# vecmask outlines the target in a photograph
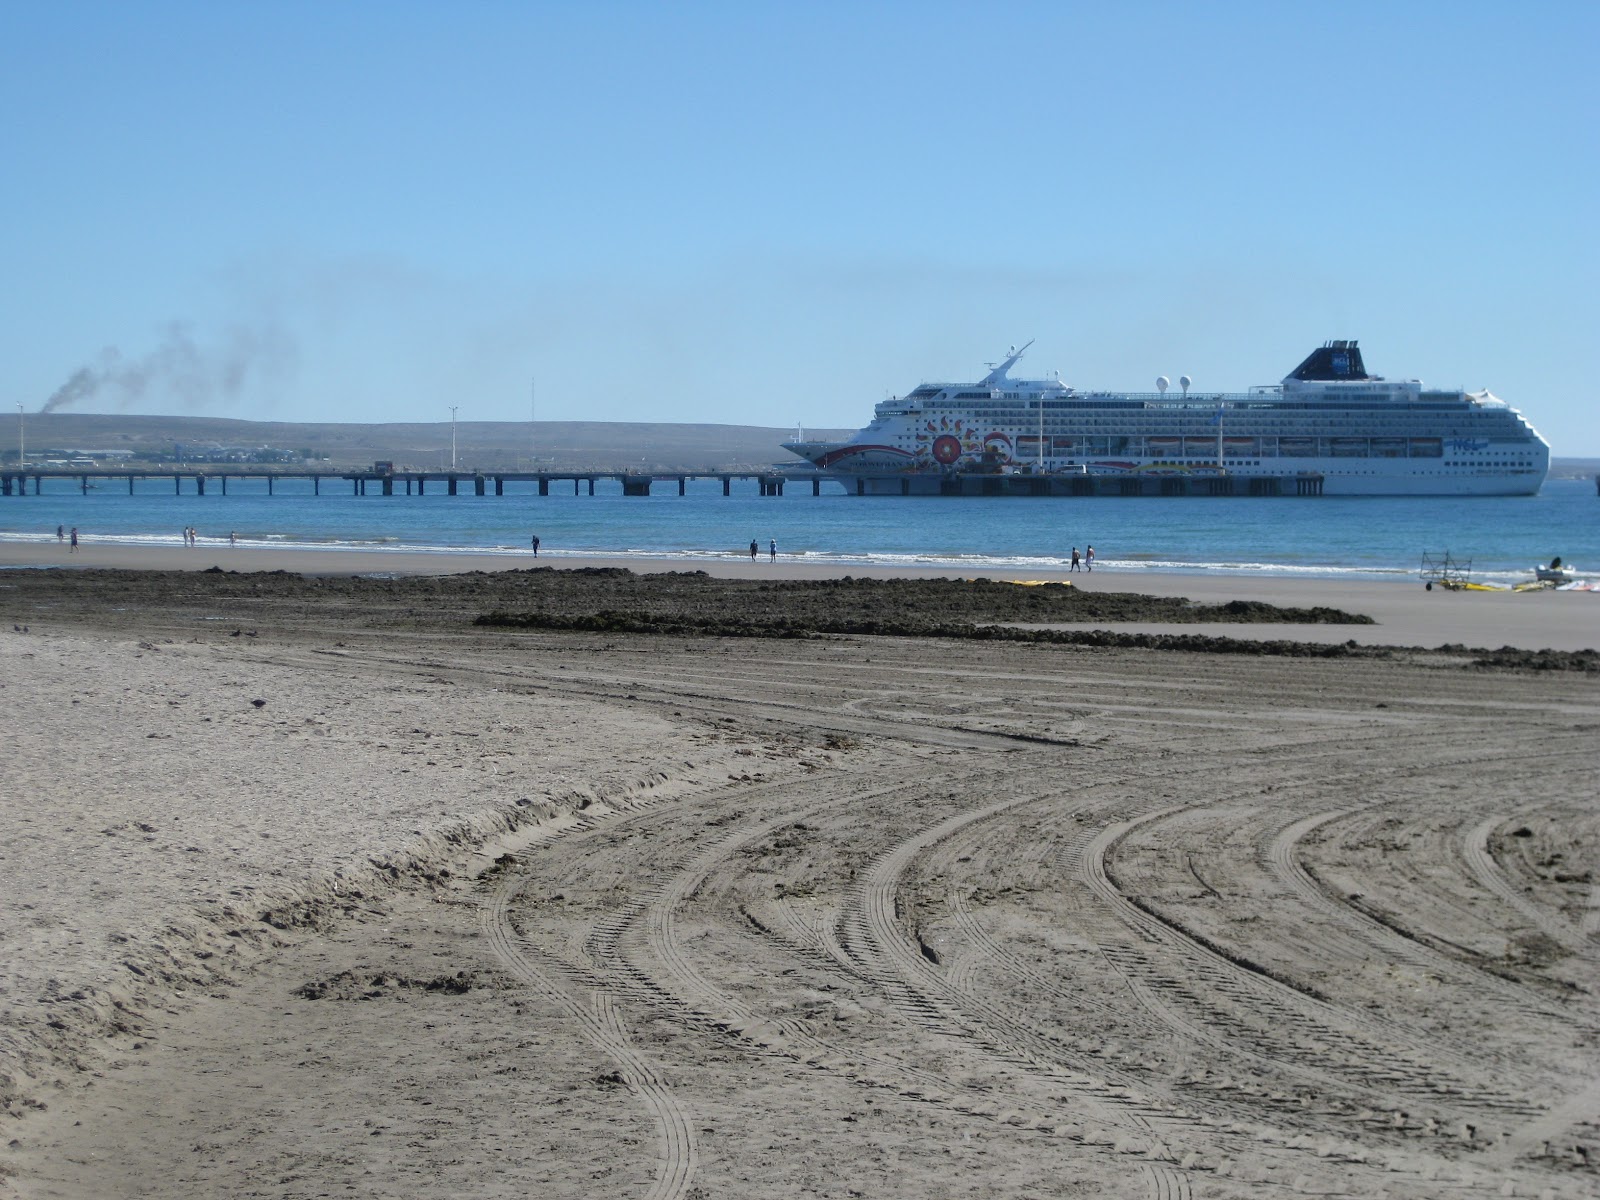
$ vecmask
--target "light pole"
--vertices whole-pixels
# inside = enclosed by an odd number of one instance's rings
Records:
[[[22,402],[17,402],[19,414],[19,447],[18,458],[19,470],[25,470],[25,441],[24,406]]]
[[[451,406],[452,422],[451,463],[451,470],[454,471],[457,466],[457,441],[456,420],[457,406]]]

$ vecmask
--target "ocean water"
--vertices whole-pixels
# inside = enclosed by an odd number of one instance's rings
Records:
[[[262,480],[234,480],[221,496],[214,478],[206,496],[176,493],[169,477],[140,480],[132,496],[119,481],[82,494],[73,480],[46,480],[44,495],[0,497],[0,563],[6,542],[54,537],[56,525],[78,526],[84,537],[130,544],[178,544],[183,526],[194,525],[204,541],[226,541],[231,530],[251,546],[395,550],[468,549],[526,558],[530,534],[541,536],[541,558],[596,554],[700,560],[745,556],[754,537],[765,560],[769,539],[776,539],[782,557],[837,566],[935,566],[961,574],[1060,567],[1073,546],[1095,545],[1098,569],[1136,578],[1140,571],[1209,572],[1317,578],[1415,580],[1424,551],[1470,561],[1474,581],[1516,583],[1554,555],[1600,578],[1600,499],[1591,480],[1550,480],[1538,496],[1510,498],[856,497],[831,484],[817,497],[806,484],[791,484],[783,497],[761,497],[754,481],[736,481],[727,497],[716,480],[691,481],[681,498],[674,482],[659,482],[650,497],[623,497],[619,483],[599,480],[593,497],[558,482],[541,498],[534,484],[507,483],[505,496],[443,495],[354,496],[344,481],[324,478],[321,496],[312,495],[310,481],[280,481],[270,497]]]

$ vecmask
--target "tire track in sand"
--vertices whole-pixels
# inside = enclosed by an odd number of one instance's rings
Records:
[[[593,1045],[618,1065],[620,1077],[631,1092],[640,1097],[656,1122],[662,1146],[653,1185],[645,1194],[645,1200],[675,1200],[689,1193],[699,1162],[689,1109],[633,1045],[607,992],[597,990],[584,997],[562,982],[555,971],[545,969],[522,949],[510,923],[509,906],[528,883],[528,878],[500,881],[482,910],[480,925],[491,947],[510,972],[535,989],[570,1018]]]
[[[677,914],[701,891],[716,868],[746,845],[802,817],[813,817],[828,809],[860,803],[862,796],[839,797],[744,825],[708,847],[643,898],[600,923],[585,945],[597,968],[611,975],[632,998],[655,1007],[668,1006],[677,1019],[705,1024],[768,1053],[775,1053],[869,1086],[890,1088],[912,1100],[942,1104],[966,1115],[1108,1146],[1119,1153],[1141,1155],[1140,1169],[1156,1200],[1190,1200],[1189,1176],[1163,1160],[1173,1157],[1143,1117],[1109,1102],[1110,1087],[1072,1074],[1035,1054],[1007,1046],[1002,1059],[1078,1093],[1084,1107],[1092,1107],[1100,1126],[1120,1127],[1131,1132],[1112,1138],[1078,1112],[1071,1114],[1076,1131],[1056,1124],[1060,1115],[998,1110],[989,1097],[967,1093],[962,1085],[898,1059],[840,1047],[814,1035],[798,1020],[766,1017],[707,981],[684,954],[675,927]],[[869,983],[918,1029],[979,1043],[968,1021],[883,970],[862,969],[859,961],[852,975]],[[675,986],[669,987],[625,949],[635,934]],[[877,798],[919,791],[919,785],[904,785],[872,793]],[[817,947],[805,946],[806,957],[820,957]],[[1024,796],[1001,807],[1032,799]],[[751,928],[769,937],[758,923]],[[781,947],[790,939],[772,938]],[[995,1049],[983,1046],[991,1059]]]
[[[1023,1068],[1032,1075],[1071,1090],[1095,1121],[1136,1130],[1136,1143],[1122,1147],[1125,1152],[1143,1153],[1141,1169],[1157,1197],[1185,1200],[1192,1194],[1189,1172],[1170,1166],[1181,1157],[1191,1161],[1198,1157],[1198,1147],[1180,1155],[1169,1146],[1154,1122],[1180,1121],[1178,1116],[1130,1096],[1117,1097],[1105,1081],[1078,1073],[1059,1061],[1060,1050],[1045,1036],[983,1000],[954,988],[900,929],[896,900],[899,878],[919,853],[971,825],[1041,799],[1038,795],[1027,794],[953,816],[899,841],[881,853],[847,896],[840,922],[840,946],[877,982],[883,992],[913,1025],[935,1033],[948,1033],[953,1023],[965,1039],[1001,1061]]]
[[[1483,969],[1480,965],[1451,956],[1367,912],[1336,897],[1298,860],[1297,845],[1317,829],[1392,803],[1385,801],[1375,804],[1341,808],[1313,814],[1285,825],[1268,845],[1268,862],[1275,875],[1304,901],[1367,943],[1378,945],[1387,953],[1419,970],[1438,972],[1460,981],[1464,972],[1470,972],[1476,985],[1494,993],[1514,1011],[1529,1019],[1571,1019],[1571,1014],[1544,1003],[1530,990]]]
[[[1463,853],[1468,866],[1479,883],[1515,910],[1541,932],[1555,940],[1565,949],[1579,954],[1591,952],[1593,947],[1581,929],[1530,901],[1511,884],[1495,860],[1488,844],[1493,830],[1504,818],[1491,816],[1469,830],[1463,841]]]
[[[896,1059],[838,1045],[811,1032],[805,1022],[792,1018],[769,1018],[708,980],[685,955],[676,928],[678,914],[705,886],[716,869],[752,843],[797,820],[922,792],[924,784],[912,783],[843,794],[832,793],[814,802],[741,824],[710,845],[704,845],[688,863],[673,868],[629,904],[599,921],[583,945],[595,969],[613,978],[619,990],[652,1007],[668,1009],[674,1017],[735,1038],[764,1053],[776,1053],[812,1067],[832,1071],[869,1086],[890,1088],[912,1099],[953,1104],[958,1110],[985,1117],[975,1103],[966,1106],[953,1097],[955,1086],[941,1076]],[[800,944],[763,924],[740,905],[736,910],[754,933],[786,952],[834,970],[841,966],[818,947]],[[626,948],[637,937],[662,970],[658,975]]]
[[[1417,1052],[1411,1032],[1375,1017],[1333,1005],[1266,974],[1264,970],[1233,961],[1221,951],[1196,939],[1187,929],[1125,895],[1108,871],[1107,861],[1117,844],[1137,829],[1189,810],[1185,807],[1163,808],[1103,829],[1087,848],[1081,870],[1092,888],[1133,928],[1153,936],[1182,959],[1185,972],[1214,977],[1217,987],[1251,1004],[1255,1012],[1268,1014],[1274,1027],[1297,1035],[1296,1053],[1311,1058],[1319,1068],[1346,1077],[1380,1094],[1397,1091],[1441,1105],[1518,1113],[1530,1111],[1525,1101],[1497,1090],[1464,1083],[1471,1073],[1471,1060],[1433,1042],[1427,1046],[1428,1054],[1448,1060],[1464,1073],[1463,1079],[1452,1078]],[[1318,1054],[1313,1047],[1326,1043],[1330,1050]]]

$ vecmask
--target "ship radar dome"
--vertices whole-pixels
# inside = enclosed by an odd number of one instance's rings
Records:
[[[1191,377],[1182,374],[1179,379],[1179,385],[1185,395],[1186,395],[1192,383]]]
[[[1156,381],[1156,385],[1158,392],[1164,394],[1170,385],[1169,379],[1165,376],[1159,376]]]

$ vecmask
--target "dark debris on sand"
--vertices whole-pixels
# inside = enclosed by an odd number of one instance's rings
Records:
[[[197,572],[117,571],[4,571],[12,602],[34,601],[61,614],[109,608],[251,616],[269,609],[273,617],[293,616],[299,606],[324,612],[344,606],[390,624],[446,624],[487,611],[526,610],[575,618],[613,611],[637,613],[657,622],[712,621],[759,625],[788,622],[803,630],[831,621],[890,622],[910,631],[938,624],[1062,623],[1083,621],[1189,623],[1203,622],[1372,624],[1371,618],[1327,608],[1282,608],[1241,599],[1220,605],[1197,605],[1185,599],[1080,590],[1064,583],[1027,586],[986,579],[888,579],[766,580],[717,578],[700,571],[637,574],[621,568],[539,569],[418,577],[303,576],[283,571],[244,573],[214,569]]]
[[[0,617],[9,620],[50,619],[188,631],[224,622],[284,630],[340,624],[354,630],[436,631],[466,626],[689,636],[794,637],[868,635],[929,637],[1311,657],[1385,656],[1396,648],[1446,664],[1485,668],[1600,672],[1600,659],[1592,652],[1397,648],[1129,631],[1016,628],[1067,623],[1192,623],[1372,625],[1371,618],[1324,607],[1294,608],[1241,600],[1215,605],[1130,593],[1086,591],[1059,583],[1024,586],[998,580],[933,578],[793,580],[723,579],[698,571],[637,574],[624,568],[535,569],[417,577],[305,576],[283,571],[243,573],[231,571],[24,570],[0,572]]]
[[[542,614],[590,617],[606,611],[639,614],[642,620],[710,629],[720,624],[821,631],[829,625],[854,624],[831,632],[919,633],[942,624],[1058,623],[1083,621],[1189,623],[1194,622],[1372,624],[1371,618],[1328,608],[1282,608],[1253,601],[1233,601],[1220,605],[1199,605],[1184,599],[1125,593],[1083,591],[1063,582],[1024,586],[990,579],[852,578],[772,581],[716,578],[701,572],[638,574],[618,569],[524,571],[526,594]]]

